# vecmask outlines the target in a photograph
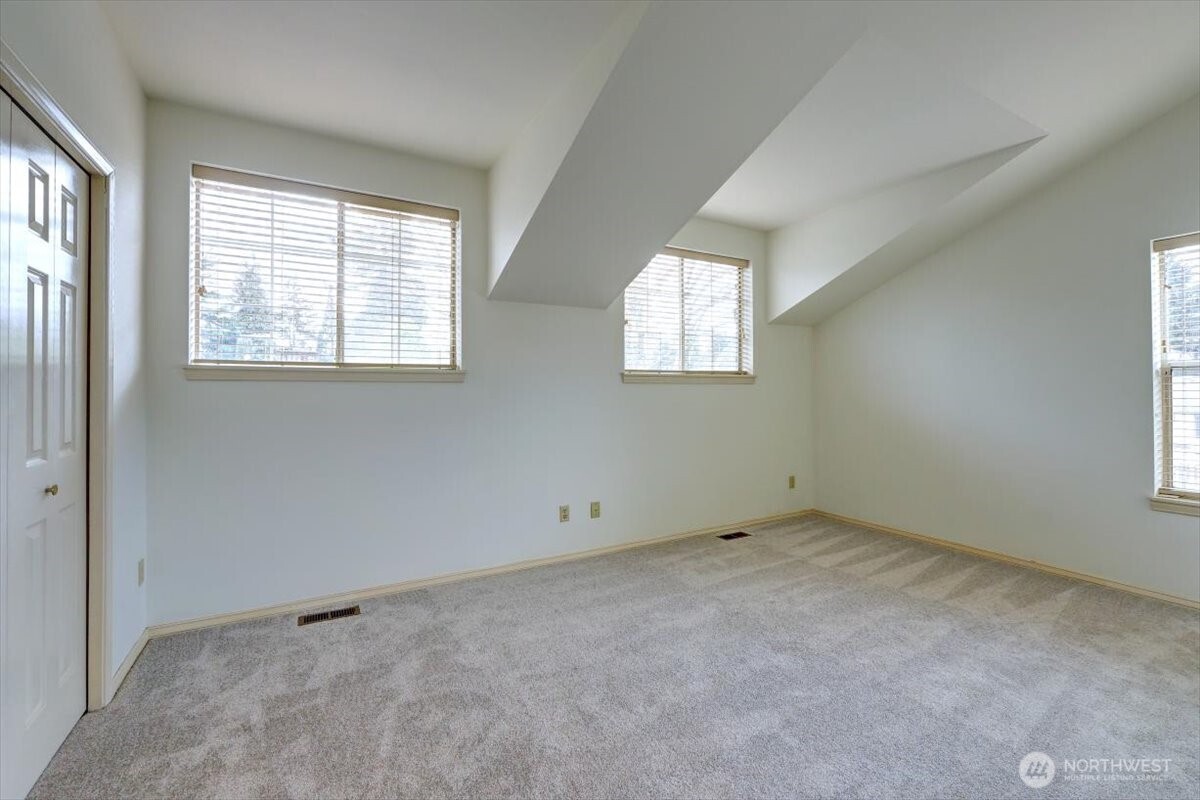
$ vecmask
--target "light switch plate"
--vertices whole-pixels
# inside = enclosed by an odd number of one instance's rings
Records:
[[[601,514],[600,501],[593,501],[590,505],[590,517],[593,519],[599,518]]]
[[[570,516],[570,512],[569,505],[559,505],[559,519],[560,523],[569,522]]]

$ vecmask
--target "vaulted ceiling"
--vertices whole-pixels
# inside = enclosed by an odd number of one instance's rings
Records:
[[[774,322],[815,324],[1015,199],[1200,90],[1200,4],[1187,2],[804,2],[353,2],[160,3],[120,1],[103,3],[148,94],[490,168],[489,296],[498,299],[605,308],[688,219],[697,215],[769,231],[768,316]]]
[[[148,95],[486,168],[496,161],[528,121],[562,87],[621,12],[624,4],[592,0],[552,3],[529,0],[517,2],[392,2],[388,0],[183,0],[115,0],[101,4]]]

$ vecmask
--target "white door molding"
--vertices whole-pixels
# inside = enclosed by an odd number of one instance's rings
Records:
[[[113,306],[109,277],[114,167],[6,44],[0,40],[0,87],[90,175],[91,204],[88,222],[91,240],[88,289],[89,312],[87,361],[89,374],[87,413],[88,472],[87,551],[87,709],[99,709],[110,701],[119,683],[109,671],[112,623],[111,584],[112,568],[111,535],[112,530],[111,455],[113,363],[110,317]]]

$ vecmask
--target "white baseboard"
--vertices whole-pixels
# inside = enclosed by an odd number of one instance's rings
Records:
[[[1194,609],[1200,609],[1200,601],[1127,584],[1097,576],[1047,564],[1029,559],[1009,555],[1001,552],[984,549],[944,539],[819,510],[813,510],[813,514],[832,520],[870,529],[1021,567],[1029,568],[1058,576],[1085,582]]]
[[[623,551],[701,535],[713,535],[762,524],[813,515],[1003,562],[1200,610],[1200,602],[1010,555],[815,509],[806,509],[738,522],[553,556],[411,580],[342,593],[308,598],[267,606],[150,626],[144,630],[116,672],[110,684],[114,695],[150,639],[190,631],[362,600],[481,577],[498,575]]]
[[[103,699],[103,704],[107,705],[115,695],[148,642],[152,635],[149,628],[143,630],[107,685],[110,691]]]
[[[502,574],[607,554],[684,538],[732,531],[740,528],[769,523],[812,514],[812,508],[765,517],[598,548],[484,568],[404,581],[397,583],[323,596],[308,598],[235,612],[219,614],[150,626],[147,630],[150,638],[284,614],[289,614],[324,606],[356,602],[372,598],[481,577]]]

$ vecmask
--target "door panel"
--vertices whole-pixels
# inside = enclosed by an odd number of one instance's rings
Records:
[[[59,304],[59,361],[61,365],[59,394],[62,398],[61,408],[62,412],[61,425],[60,454],[65,455],[75,450],[77,420],[76,396],[77,392],[77,371],[80,367],[77,357],[78,352],[76,344],[77,328],[75,287],[64,281],[60,281]]]
[[[26,166],[28,189],[27,226],[35,235],[44,240],[49,241],[49,186],[51,178],[44,168],[48,166],[53,170],[53,161],[43,161],[37,158],[38,154],[32,154]]]
[[[3,580],[0,603],[0,797],[24,796],[84,711],[86,699],[86,501],[85,405],[88,178],[5,94],[0,188],[0,224],[3,228],[3,339],[3,423],[4,505],[0,552]]]
[[[85,635],[84,627],[76,617],[81,609],[86,611],[85,551],[80,544],[85,527],[86,517],[82,502],[71,502],[58,511],[56,554],[58,567],[54,573],[56,609],[53,618],[59,622],[56,631],[58,640],[56,650],[56,686],[60,689],[68,686],[85,674],[84,650],[78,646],[81,637]]]
[[[24,676],[24,726],[28,728],[36,725],[46,705],[45,657],[46,591],[46,539],[47,521],[42,518],[26,529],[24,539],[18,546],[20,550],[9,562],[23,566],[22,586],[16,594],[25,610],[25,616],[31,622],[23,640],[22,657],[22,672]]]
[[[28,467],[47,459],[46,445],[47,411],[48,395],[46,388],[49,366],[47,362],[48,319],[49,313],[47,295],[47,288],[51,277],[30,267],[27,272],[26,315],[26,339],[25,378],[28,396],[24,426],[26,430],[27,449],[26,458]]]

